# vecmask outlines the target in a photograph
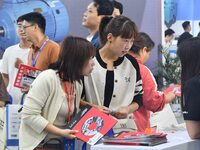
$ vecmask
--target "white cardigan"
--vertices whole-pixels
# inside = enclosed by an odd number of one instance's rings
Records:
[[[63,100],[66,100],[64,91],[63,90],[61,86],[61,82],[58,74],[56,74],[56,71],[50,69],[45,71],[44,71],[36,78],[31,87],[29,92],[26,97],[22,112],[22,116],[19,134],[19,146],[20,150],[32,150],[46,137],[47,133],[44,129],[50,121],[52,124],[55,120],[57,115],[62,103],[63,103]],[[76,104],[77,110],[79,107],[80,99],[82,91],[82,85],[78,82],[75,83]]]
[[[143,91],[142,86],[142,82],[140,74],[139,66],[137,62],[133,57],[129,55],[125,55],[125,56],[120,58],[116,61],[114,63],[114,67],[115,69],[113,70],[114,74],[113,84],[113,91],[109,108],[113,110],[117,110],[118,109],[122,106],[127,106],[131,104],[132,102],[136,102],[140,104],[141,106],[142,102],[142,97]],[[106,84],[107,72],[107,67],[106,65],[101,58],[98,52],[96,57],[93,59],[95,64],[92,72],[88,77],[84,77],[84,86],[85,90],[86,100],[93,104],[103,106],[104,102],[105,88]]]

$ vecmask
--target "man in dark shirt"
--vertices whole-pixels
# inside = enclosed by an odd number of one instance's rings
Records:
[[[5,85],[1,74],[0,75],[0,107],[6,106],[5,105],[7,102],[8,104],[9,98]]]
[[[188,21],[186,21],[182,23],[182,26],[184,30],[184,33],[183,33],[179,36],[177,46],[178,46],[184,41],[187,39],[191,38],[194,36],[190,34],[191,28],[190,22]]]
[[[85,13],[84,11],[82,25],[88,29],[89,31],[89,35],[85,38],[89,41],[94,45],[97,50],[100,48],[99,37],[99,32],[98,34],[99,27],[99,23],[100,25],[101,20],[104,16],[108,16],[112,15],[114,9],[114,5],[112,1],[106,0],[93,0],[87,7]]]
[[[200,30],[197,36],[200,37]],[[199,29],[200,27],[200,21],[199,23]]]
[[[115,17],[121,15],[122,15],[123,11],[123,7],[122,3],[118,2],[119,1],[114,0],[114,8],[112,16]]]

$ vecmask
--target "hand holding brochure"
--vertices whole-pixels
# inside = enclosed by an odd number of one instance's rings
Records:
[[[110,116],[102,112],[97,109],[90,106],[86,106],[72,119],[68,125],[69,128],[73,130],[78,130],[79,132],[75,134],[76,137],[86,142],[91,145],[93,145],[105,135],[117,122],[117,120]]]
[[[181,85],[180,84],[177,84],[170,86],[163,91],[165,93],[172,92],[170,91],[174,92],[175,95],[179,97],[181,96]]]
[[[26,86],[30,86],[34,80],[39,74],[40,72],[41,74],[41,70],[38,69],[31,66],[29,66],[24,64],[20,64],[20,66],[19,66],[17,74],[15,79],[14,86],[20,88],[24,88]]]

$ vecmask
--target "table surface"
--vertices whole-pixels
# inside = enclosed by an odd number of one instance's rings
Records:
[[[200,150],[200,140],[191,140],[188,135],[187,131],[177,131],[173,133],[167,133],[167,137],[168,141],[169,142],[155,146],[137,146],[119,145],[111,145],[99,144],[92,146],[91,145],[91,150],[124,150],[122,149],[130,150],[128,149],[135,150]]]

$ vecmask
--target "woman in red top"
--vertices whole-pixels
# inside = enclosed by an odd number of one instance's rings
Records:
[[[172,102],[175,98],[175,94],[172,92],[165,94],[162,92],[157,90],[157,84],[153,75],[151,72],[144,64],[149,58],[150,53],[154,46],[155,45],[151,38],[145,33],[140,32],[142,33],[139,33],[134,41],[133,45],[129,52],[136,59],[139,64],[140,69],[141,77],[143,83],[142,85],[144,93],[143,96],[143,105],[138,111],[134,112],[134,118],[139,132],[140,131],[144,131],[145,129],[150,127],[150,111],[154,112],[161,111],[166,103],[168,103]]]

